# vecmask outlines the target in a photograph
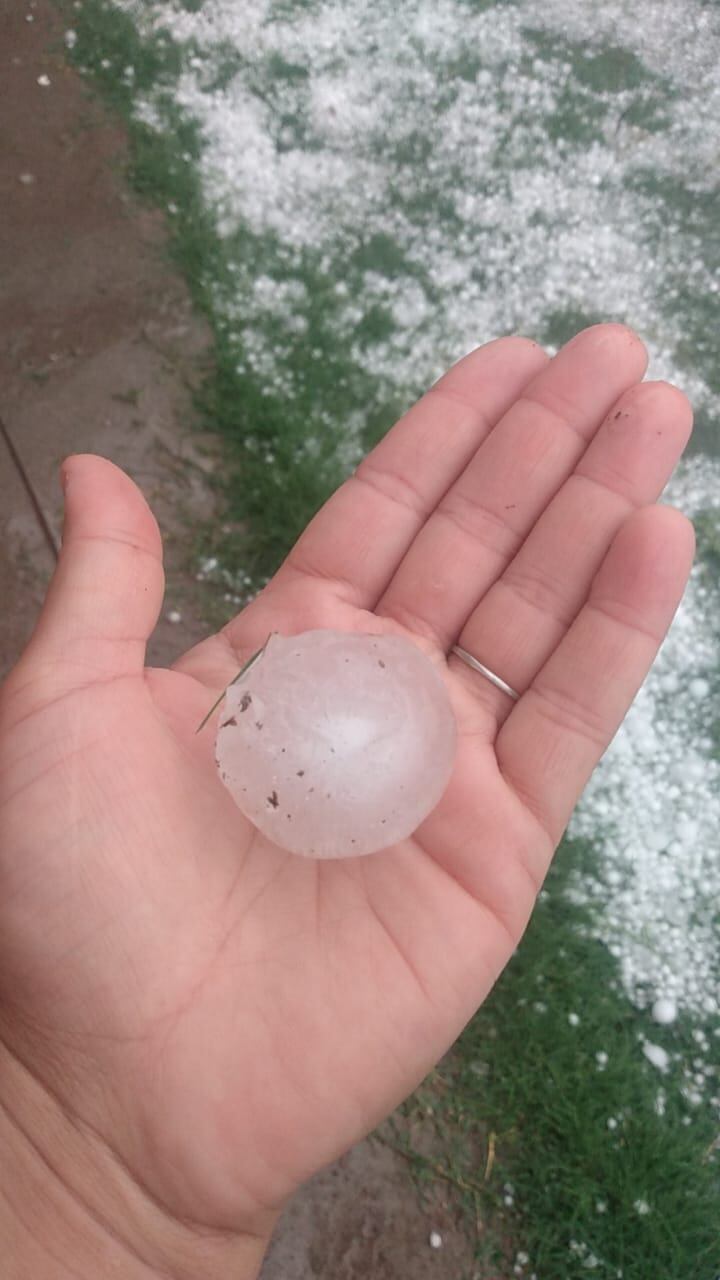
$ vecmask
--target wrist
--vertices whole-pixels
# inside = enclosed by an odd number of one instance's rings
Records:
[[[157,1275],[169,1280],[256,1280],[277,1216],[272,1213],[235,1231],[216,1231],[174,1217],[147,1192],[102,1139],[74,1120],[37,1080],[0,1043],[0,1246],[3,1258],[3,1280],[97,1280],[98,1275],[116,1275],[124,1280],[150,1280]]]

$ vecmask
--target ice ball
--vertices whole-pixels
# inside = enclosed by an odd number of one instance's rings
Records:
[[[286,637],[273,633],[259,658],[226,693],[216,739],[216,759],[222,780],[243,813],[274,843],[294,853],[315,858],[339,858],[376,852],[410,835],[437,805],[450,779],[455,753],[457,727],[445,684],[429,657],[404,637],[316,630]]]
[[[669,1024],[675,1021],[677,1017],[677,1006],[675,1001],[669,997],[660,997],[654,1003],[652,1007],[652,1016],[655,1022],[662,1025]]]

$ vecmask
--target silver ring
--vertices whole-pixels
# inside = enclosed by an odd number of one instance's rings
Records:
[[[453,645],[451,651],[468,664],[472,668],[480,673],[496,687],[506,694],[514,701],[518,701],[520,696],[512,687],[489,669],[482,664],[469,653],[465,650],[458,646]]]

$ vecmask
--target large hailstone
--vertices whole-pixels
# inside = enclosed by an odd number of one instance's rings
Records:
[[[221,778],[240,809],[274,843],[295,853],[316,858],[339,858],[375,852],[409,836],[434,808],[447,786],[455,759],[456,725],[446,688],[432,662],[412,643],[400,637],[317,630],[286,638],[274,632],[260,656],[225,694],[216,741],[216,758]]]

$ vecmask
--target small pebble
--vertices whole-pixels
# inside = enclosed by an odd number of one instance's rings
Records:
[[[48,87],[51,83],[50,77],[46,74],[42,73],[37,79],[37,83],[42,87]]]
[[[434,1249],[438,1249],[442,1247],[442,1237],[438,1231],[431,1231],[429,1238],[430,1247]]]
[[[180,612],[176,610],[170,610],[167,615],[167,619],[170,623],[175,624],[182,622],[182,616]]]

